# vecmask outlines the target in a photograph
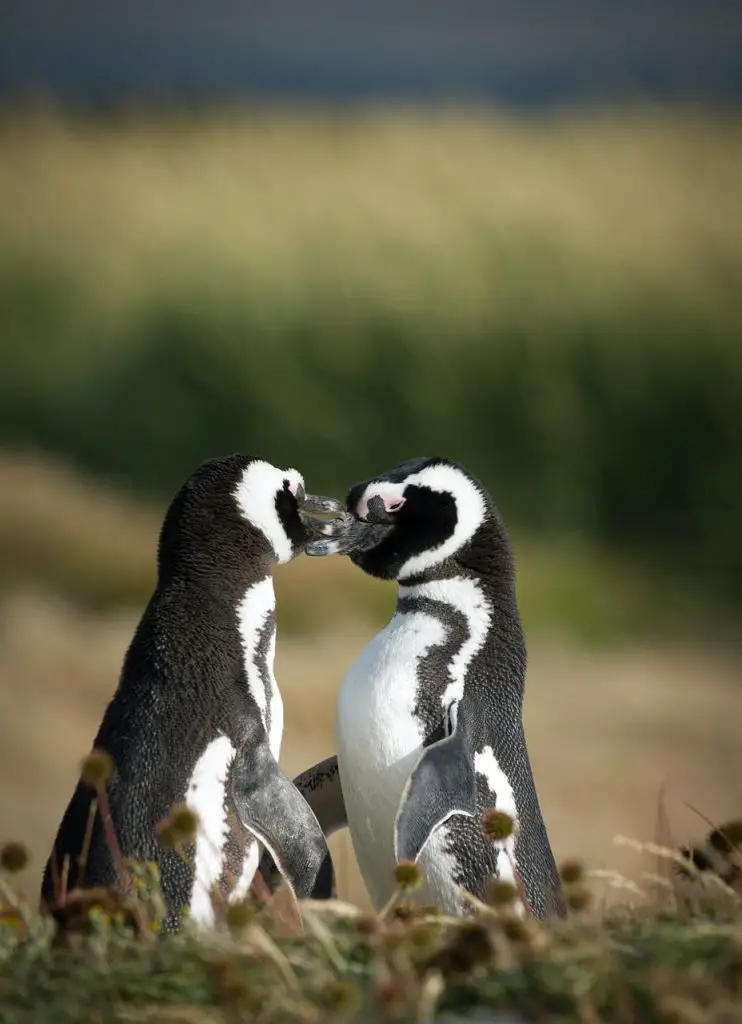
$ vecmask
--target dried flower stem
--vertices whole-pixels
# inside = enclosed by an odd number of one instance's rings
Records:
[[[505,849],[505,853],[512,869],[514,878],[524,910],[526,918],[533,918],[533,913],[527,898],[523,884],[516,866],[514,858],[509,850]]]
[[[63,896],[65,899],[68,891],[69,874],[70,864],[70,855],[66,853],[63,859],[62,874],[62,888]]]
[[[392,910],[398,902],[401,896],[401,890],[396,888],[378,915],[383,921]]]
[[[82,849],[78,859],[78,884],[81,885],[84,879],[92,838],[93,827],[98,805],[97,799],[93,798],[90,805]]]
[[[97,788],[98,800],[106,841],[114,866],[119,885],[123,891],[126,887],[127,877],[124,869],[120,847],[116,835],[111,814],[105,782],[101,782]]]
[[[52,884],[55,902],[60,905],[64,902],[64,895],[61,890],[61,883],[58,866],[55,854],[55,849],[53,849],[50,858],[50,871],[52,879]]]
[[[19,909],[20,905],[18,900],[9,886],[1,876],[0,878],[0,893],[2,893],[7,903],[14,909]]]

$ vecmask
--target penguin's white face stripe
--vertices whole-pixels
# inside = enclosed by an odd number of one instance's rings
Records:
[[[186,793],[186,803],[199,819],[199,827],[196,838],[193,888],[190,905],[190,917],[196,924],[209,926],[214,924],[214,914],[210,893],[223,871],[223,852],[229,829],[227,820],[225,804],[225,791],[228,772],[236,751],[227,736],[219,736],[206,747],[195,765]]]
[[[294,551],[290,540],[282,524],[276,509],[276,495],[284,488],[284,481],[288,479],[291,492],[296,494],[300,486],[304,486],[303,476],[295,469],[282,470],[262,460],[256,460],[246,468],[234,492],[235,498],[242,514],[254,527],[262,532],[273,548],[277,561],[281,564],[288,562],[294,557]]]
[[[373,497],[380,497],[387,512],[396,512],[404,503],[404,491],[408,481],[401,483],[381,483],[368,485],[361,496],[356,511],[358,518],[366,520],[368,513],[368,502]]]
[[[453,702],[458,702],[463,698],[466,676],[473,660],[483,647],[492,624],[492,608],[477,581],[466,576],[409,586],[399,585],[399,598],[425,598],[451,606],[465,616],[468,627],[468,637],[449,665],[450,681],[441,696],[441,701],[444,711]]]
[[[264,679],[257,661],[258,646],[268,618],[275,610],[276,603],[272,577],[268,576],[249,588],[237,609],[239,633],[244,654],[245,671],[248,688],[260,711],[264,726],[269,732],[269,746],[275,759],[279,757],[283,726],[283,704],[273,671],[276,637],[273,629],[266,656],[267,678]]]
[[[359,501],[356,512],[362,518],[367,517],[370,498],[380,496],[388,511],[394,511],[394,504],[404,499],[404,494],[407,487],[414,485],[428,488],[432,491],[451,495],[456,505],[456,525],[451,535],[438,546],[411,557],[402,565],[396,577],[399,581],[423,572],[443,562],[471,539],[484,520],[486,513],[485,498],[477,486],[464,474],[454,467],[446,464],[435,464],[407,477],[400,483],[381,481],[368,484]]]
[[[509,814],[517,827],[518,821],[518,812],[513,788],[497,760],[491,746],[485,746],[483,750],[474,754],[474,770],[484,778],[489,789],[496,797],[496,809]],[[515,834],[505,840],[494,844],[502,851],[498,859],[499,878],[516,885],[516,880],[513,868],[515,864]],[[524,909],[519,899],[516,903],[516,910],[522,914]]]

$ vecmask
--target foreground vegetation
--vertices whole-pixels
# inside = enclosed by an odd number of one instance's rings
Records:
[[[644,111],[520,122],[485,114],[382,112],[329,114],[247,110],[200,115],[139,113],[104,122],[50,114],[5,114],[0,121],[0,353],[0,437],[46,448],[162,501],[201,458],[241,446],[303,469],[312,488],[343,492],[349,483],[414,454],[441,452],[460,459],[487,482],[513,528],[546,537],[577,534],[635,564],[675,566],[694,586],[742,599],[741,455],[742,317],[739,167],[742,163],[740,118],[701,112]]]
[[[601,909],[579,863],[561,866],[569,908],[568,920],[539,924],[512,911],[513,892],[504,884],[492,884],[487,903],[478,905],[466,921],[443,918],[432,909],[413,905],[406,896],[415,872],[397,870],[398,894],[380,914],[368,914],[340,901],[300,904],[301,918],[282,897],[222,907],[216,933],[201,938],[187,928],[177,937],[156,936],[156,890],[141,883],[139,898],[125,898],[112,890],[72,893],[46,918],[16,901],[6,884],[0,908],[0,989],[4,1022],[11,1024],[41,1021],[161,1021],[196,1022],[252,1020],[270,1022],[475,1020],[476,1011],[502,1011],[501,1021],[670,1024],[737,1021],[742,998],[742,909],[740,905],[738,848],[728,843],[724,879],[705,863],[663,850],[653,850],[678,869],[673,876],[648,875],[652,898],[633,884],[632,899]],[[4,869],[15,869],[23,862],[23,849],[11,843],[1,851]],[[139,878],[157,878],[143,869]]]

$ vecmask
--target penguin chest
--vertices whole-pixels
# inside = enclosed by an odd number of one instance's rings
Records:
[[[445,628],[439,619],[420,612],[396,615],[390,624],[372,640],[349,671],[342,685],[338,701],[336,727],[337,754],[349,827],[359,866],[372,899],[378,904],[389,894],[394,857],[393,840],[395,819],[403,788],[420,753],[424,737],[424,725],[415,712],[418,699],[418,667],[421,659],[433,648],[444,642]]]

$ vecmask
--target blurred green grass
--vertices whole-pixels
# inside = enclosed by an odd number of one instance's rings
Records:
[[[738,605],[742,596],[742,405],[742,191],[742,124],[738,116],[702,111],[639,110],[520,121],[496,115],[457,111],[293,112],[260,108],[203,115],[132,113],[105,122],[52,113],[6,111],[0,119],[0,438],[13,447],[35,445],[153,501],[163,502],[201,458],[241,448],[302,469],[311,488],[343,493],[349,484],[412,455],[441,453],[459,459],[483,479],[530,554],[534,619],[549,592],[552,619],[567,604],[596,636],[609,627],[640,630],[688,605],[691,621],[706,592]]]

